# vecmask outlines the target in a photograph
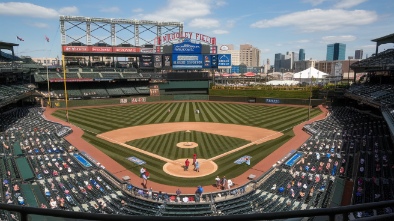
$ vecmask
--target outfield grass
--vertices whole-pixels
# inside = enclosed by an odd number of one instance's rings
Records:
[[[219,135],[195,131],[186,132],[182,131],[183,132],[177,132],[145,138],[135,140],[127,142],[127,144],[138,148],[161,156],[173,160],[184,158],[191,158],[195,152],[199,158],[208,159],[244,145],[251,142],[249,141],[237,138]],[[178,143],[188,141],[198,143],[198,147],[194,148],[180,148],[175,145]]]
[[[294,136],[290,129],[307,118],[308,109],[303,107],[268,106],[240,104],[201,102],[177,102],[173,103],[160,103],[136,105],[124,106],[115,106],[96,108],[85,108],[69,110],[69,121],[86,131],[82,137],[125,167],[136,174],[139,174],[139,168],[125,158],[135,156],[147,162],[146,167],[151,173],[151,180],[164,184],[176,186],[182,183],[182,186],[196,186],[196,182],[202,185],[207,185],[212,184],[216,175],[231,177],[237,176],[245,172],[249,168],[245,164],[237,165],[233,163],[236,159],[245,155],[252,156],[251,166],[256,164]],[[203,177],[192,179],[185,179],[174,177],[164,173],[162,169],[165,162],[140,153],[106,141],[96,137],[97,134],[121,128],[140,125],[159,123],[166,123],[168,122],[213,122],[245,125],[259,127],[279,131],[284,131],[284,135],[278,138],[259,145],[254,145],[219,159],[215,161],[219,167],[218,171],[214,174]],[[52,114],[60,119],[65,119],[65,110],[58,110]],[[311,118],[321,113],[320,110],[316,108],[311,110]],[[193,112],[198,108],[202,112],[198,115]],[[166,112],[171,107],[171,113]]]

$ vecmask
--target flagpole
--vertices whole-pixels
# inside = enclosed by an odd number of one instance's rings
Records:
[[[62,53],[62,60],[63,74],[64,90],[65,99],[66,109],[66,116],[67,122],[69,122],[68,113],[68,96],[66,84],[66,68],[65,61],[65,57]]]
[[[48,65],[47,63],[46,68],[47,83],[48,95],[48,104],[50,108],[51,106],[51,99],[50,88],[49,73],[48,69]]]

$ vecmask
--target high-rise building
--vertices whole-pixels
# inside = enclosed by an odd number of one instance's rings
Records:
[[[267,59],[265,64],[264,67],[264,73],[267,74],[267,73],[271,68],[270,63],[270,59]]]
[[[284,54],[279,53],[275,54],[275,60],[274,65],[275,71],[279,72],[284,71],[292,71],[294,68],[294,62],[299,60],[299,54],[294,52],[286,52],[288,53]]]
[[[221,54],[231,54],[231,64],[234,65],[240,65],[240,50],[236,50],[232,44],[228,44],[230,45],[221,45],[219,48],[218,53]]]
[[[240,45],[240,63],[243,64],[244,64],[249,67],[259,67],[260,65],[260,50],[257,48],[256,48],[249,44],[242,44],[244,45]]]
[[[300,49],[299,52],[299,56],[298,60],[300,61],[304,61],[305,59],[305,53],[304,49]]]
[[[363,57],[363,50],[361,49],[357,50],[355,50],[355,59],[362,59]]]
[[[327,46],[327,50],[326,59],[327,61],[340,60],[345,60],[346,48],[346,44],[340,43],[335,43],[333,44],[328,44]]]

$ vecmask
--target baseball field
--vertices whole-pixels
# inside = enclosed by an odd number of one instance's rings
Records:
[[[229,103],[197,102],[173,102],[171,103],[158,103],[118,106],[77,108],[69,110],[69,121],[85,131],[83,138],[110,157],[135,174],[139,174],[139,166],[125,158],[133,156],[146,161],[145,167],[151,172],[150,180],[159,183],[175,186],[195,186],[197,181],[202,185],[210,185],[216,176],[236,177],[252,167],[294,136],[291,128],[307,119],[308,111],[307,107],[275,106]],[[183,163],[186,158],[191,159],[195,152],[201,165],[200,172],[182,170]],[[235,164],[234,161],[243,156],[251,156],[251,165],[241,164]],[[53,113],[54,116],[64,120],[66,111],[62,109]],[[311,118],[321,113],[320,109],[311,109]],[[186,143],[195,144],[189,147]]]

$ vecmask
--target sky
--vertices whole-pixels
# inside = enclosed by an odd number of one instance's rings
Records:
[[[123,0],[112,1],[96,0],[82,0],[52,1],[48,0],[16,2],[0,1],[0,41],[19,43],[15,53],[20,56],[43,57],[61,57],[59,15],[66,15],[105,18],[119,18],[143,20],[184,22],[184,32],[195,32],[217,38],[217,44],[232,44],[236,46],[243,44],[251,44],[261,50],[261,60],[270,59],[272,65],[275,53],[298,52],[301,48],[305,50],[306,59],[325,60],[327,44],[339,42],[346,44],[346,57],[353,56],[356,49],[363,49],[364,56],[374,54],[376,44],[370,40],[394,33],[394,1],[390,0],[248,0]],[[393,43],[380,46],[379,50],[393,48]],[[21,37],[25,41],[17,41],[16,36]],[[109,33],[94,33],[98,36]],[[50,42],[46,41],[45,36],[49,38]]]

